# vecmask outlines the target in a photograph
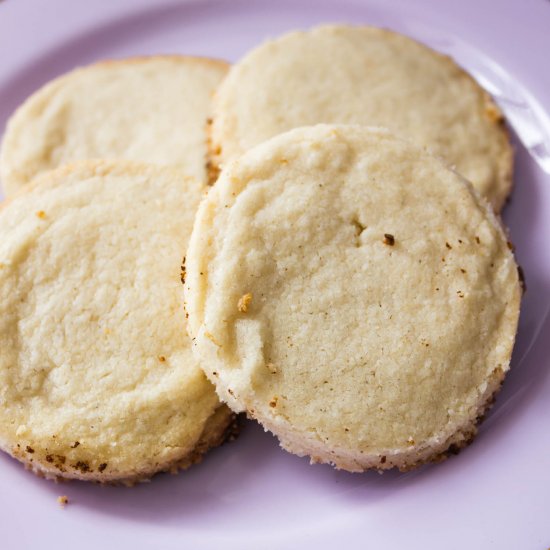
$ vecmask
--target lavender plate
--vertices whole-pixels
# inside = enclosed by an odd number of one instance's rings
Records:
[[[504,215],[527,279],[528,291],[524,299],[519,333],[511,371],[496,404],[472,446],[445,463],[405,474],[350,474],[315,465],[279,450],[275,439],[253,424],[247,424],[240,439],[209,454],[201,465],[177,476],[163,475],[133,489],[95,486],[76,482],[58,485],[36,478],[7,456],[0,456],[0,502],[1,548],[133,548],[242,549],[297,548],[304,549],[347,548],[545,549],[550,545],[550,380],[549,368],[550,310],[550,115],[550,2],[546,0],[419,0],[415,1],[241,0],[168,1],[134,0],[79,2],[72,0],[0,0],[0,132],[13,109],[40,84],[76,66],[107,57],[176,52],[236,59],[261,40],[288,30],[326,22],[366,23],[388,27],[414,37],[456,58],[493,94],[509,118],[517,153],[515,188]],[[58,495],[67,495],[71,503],[63,510],[55,502]]]

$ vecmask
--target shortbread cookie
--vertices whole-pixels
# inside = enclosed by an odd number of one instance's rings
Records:
[[[176,165],[187,174],[205,182],[206,142],[205,127],[210,108],[213,91],[227,71],[228,65],[224,61],[180,56],[158,56],[103,62],[75,70],[49,83],[26,100],[9,121],[0,154],[0,177],[6,194],[12,194],[39,173],[72,161],[92,158],[111,159],[119,158],[162,165]]]
[[[185,330],[180,266],[203,187],[175,170],[128,163],[82,162],[44,175],[0,210],[0,446],[40,475],[110,482],[130,482],[148,477],[156,472],[190,465],[208,448],[221,443],[233,415],[220,401],[192,355],[191,344]]]
[[[438,458],[467,444],[476,432],[476,423],[488,406],[508,370],[519,315],[520,295],[517,266],[495,215],[468,182],[421,149],[394,137],[386,131],[367,127],[318,125],[289,131],[257,146],[226,167],[198,211],[187,255],[186,300],[196,355],[219,394],[235,411],[245,411],[278,436],[284,449],[350,471],[392,468],[407,469]]]
[[[385,30],[367,27],[325,26],[306,32],[294,32],[256,48],[233,67],[215,95],[211,128],[211,151],[214,162],[222,165],[251,147],[279,133],[298,126],[320,123],[352,123],[383,126],[429,148],[462,173],[499,211],[511,189],[513,156],[501,111],[485,91],[466,73],[450,59],[404,36]]]

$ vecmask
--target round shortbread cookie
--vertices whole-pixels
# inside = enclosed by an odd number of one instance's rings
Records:
[[[517,326],[521,294],[517,267],[502,229],[489,206],[465,180],[427,152],[378,128],[321,125],[292,130],[257,146],[226,167],[198,210],[187,254],[186,303],[196,354],[221,398],[236,411],[245,411],[278,436],[284,449],[351,471],[397,467],[405,470],[436,459],[467,444],[476,432],[476,423],[488,407],[508,368]]]
[[[6,194],[11,195],[41,172],[78,160],[91,159],[124,159],[161,165],[175,165],[189,175],[206,182],[206,121],[210,112],[212,93],[227,71],[229,65],[222,61],[173,55],[136,58],[100,62],[68,73],[49,83],[29,97],[17,110],[8,123],[0,152],[0,177]]]
[[[253,50],[231,69],[215,95],[210,133],[212,162],[222,165],[251,147],[277,134],[295,127],[320,123],[338,123],[383,126],[430,149],[465,176],[499,211],[511,189],[513,156],[502,113],[487,93],[452,60],[404,36],[385,30],[370,27],[324,26],[305,32],[294,32],[264,44]]]
[[[63,477],[106,482],[132,482],[162,471],[191,465],[208,448],[222,442],[233,415],[219,400],[194,358],[185,328],[180,270],[181,259],[186,248],[203,185],[184,177],[179,170],[138,164],[90,161],[76,164],[45,174],[0,209],[0,447],[45,477]]]

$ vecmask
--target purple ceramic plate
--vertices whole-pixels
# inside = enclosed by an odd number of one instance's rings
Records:
[[[163,475],[133,489],[104,487],[75,482],[59,485],[36,478],[8,456],[0,455],[0,548],[80,549],[123,548],[195,549],[346,548],[544,549],[550,547],[550,315],[550,62],[550,0],[372,1],[285,0],[281,1],[224,0],[175,2],[136,0],[76,2],[72,0],[0,0],[0,130],[15,107],[40,85],[75,66],[108,57],[177,52],[235,59],[264,39],[288,30],[326,22],[364,23],[385,26],[407,34],[455,57],[493,94],[509,118],[517,151],[516,186],[504,214],[528,283],[511,371],[495,406],[474,444],[447,462],[405,474],[347,474],[281,452],[275,439],[251,422],[236,441],[210,453],[201,465],[177,476]],[[63,510],[56,503],[57,495],[67,495],[71,503]]]

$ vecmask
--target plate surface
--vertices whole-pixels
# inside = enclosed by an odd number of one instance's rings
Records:
[[[177,476],[163,475],[132,489],[94,486],[76,482],[58,485],[34,477],[8,456],[0,455],[0,508],[3,548],[57,548],[69,545],[80,550],[103,548],[223,548],[228,549],[309,548],[428,548],[541,549],[550,547],[550,376],[549,372],[550,304],[550,81],[547,54],[550,49],[550,2],[546,0],[465,0],[461,2],[428,0],[404,1],[253,0],[166,2],[135,0],[76,2],[69,0],[0,0],[0,132],[13,109],[38,86],[73,67],[104,58],[142,54],[179,52],[237,60],[248,49],[268,37],[324,22],[347,22],[380,25],[408,34],[456,58],[493,94],[508,116],[516,148],[516,187],[504,215],[527,279],[528,291],[524,299],[519,334],[510,373],[495,406],[473,445],[445,463],[404,474],[350,474],[315,465],[279,450],[275,439],[250,422],[238,440],[209,454],[202,464]],[[57,495],[67,495],[71,503],[63,510],[56,504]]]

